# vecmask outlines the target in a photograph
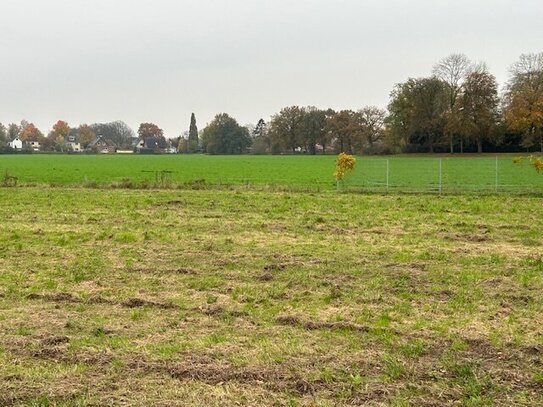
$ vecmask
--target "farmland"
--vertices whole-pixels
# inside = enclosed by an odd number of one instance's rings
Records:
[[[543,404],[543,326],[541,321],[543,278],[543,207],[541,197],[494,195],[382,195],[338,194],[328,191],[310,193],[246,190],[116,190],[42,187],[0,188],[0,345],[0,405],[49,406],[153,405],[158,406],[351,406],[355,405],[430,406],[537,406]],[[116,157],[57,157],[50,170],[36,171],[9,162],[9,169],[25,182],[79,183],[87,171],[97,181],[109,182],[107,165]],[[333,159],[325,157],[326,166],[296,174],[278,167],[298,183],[329,177]],[[128,163],[145,162],[145,168],[165,169],[154,157],[127,157]],[[116,166],[115,177],[142,176],[135,165],[130,169]],[[12,157],[36,164],[43,157]],[[271,175],[263,170],[246,175],[265,177]],[[179,181],[192,178],[179,168]],[[225,163],[220,174],[229,174]],[[304,157],[306,164],[318,158]]]
[[[333,176],[335,156],[205,156],[201,155],[117,156],[20,155],[14,156],[0,156],[0,176],[8,174],[17,178],[19,183],[73,186],[92,186],[117,185],[128,187],[144,187],[157,186],[157,179],[161,186],[179,187],[195,185],[211,187],[237,186],[241,185],[259,188],[323,191],[337,188]],[[472,192],[543,193],[543,177],[527,164],[514,164],[514,156],[504,155],[498,158],[491,156],[465,157],[409,156],[375,157],[359,157],[354,173],[347,176],[345,187],[356,190],[437,192]]]

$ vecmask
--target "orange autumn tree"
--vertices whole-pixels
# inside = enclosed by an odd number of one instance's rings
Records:
[[[22,124],[22,128],[19,136],[22,141],[36,141],[40,142],[43,141],[44,137],[42,132],[32,123],[28,123],[23,121]]]
[[[513,162],[517,164],[521,164],[527,159],[529,160],[531,165],[535,168],[535,170],[539,173],[543,172],[543,159],[538,157],[532,156],[528,156],[530,157],[519,157],[514,159]]]
[[[354,156],[344,153],[340,153],[336,159],[334,175],[336,180],[337,187],[339,191],[339,185],[343,182],[344,178],[348,172],[351,172],[354,168],[356,163],[356,159]]]
[[[67,122],[62,120],[58,120],[53,126],[51,131],[48,136],[51,141],[59,150],[63,151],[63,148],[66,141],[66,138],[70,132],[70,128]]]
[[[512,130],[517,131],[523,134],[523,146],[530,147],[539,144],[540,151],[543,153],[543,53],[537,54],[523,54],[517,62],[511,67],[511,77],[508,83],[504,97],[504,116],[508,125]]]
[[[531,162],[533,166],[536,170],[539,173],[543,171],[543,159],[534,157],[532,157],[531,160]]]

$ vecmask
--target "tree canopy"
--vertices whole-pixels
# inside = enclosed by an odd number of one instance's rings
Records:
[[[251,143],[249,132],[245,127],[239,125],[237,121],[224,112],[215,116],[215,118],[207,125],[202,134],[202,141],[205,152],[212,154],[241,154],[246,152]]]
[[[540,151],[543,152],[543,53],[537,54],[523,54],[517,62],[511,67],[511,76],[507,85],[507,89],[504,102],[505,108],[505,118],[511,130],[521,132],[523,136],[523,146],[528,147],[539,143]]]
[[[96,136],[101,136],[106,139],[111,140],[118,148],[123,149],[131,149],[134,136],[134,132],[127,124],[122,121],[113,121],[115,122],[103,123],[97,123],[90,125],[91,130],[93,131]]]

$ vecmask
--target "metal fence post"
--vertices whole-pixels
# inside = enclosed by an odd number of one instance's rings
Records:
[[[439,161],[439,193],[441,196],[442,192],[442,158],[440,158]]]
[[[498,192],[499,184],[499,161],[498,156],[496,156],[495,165],[495,190],[496,194]]]
[[[389,159],[387,159],[386,162],[386,189],[388,193],[389,191],[389,180],[390,172]]]

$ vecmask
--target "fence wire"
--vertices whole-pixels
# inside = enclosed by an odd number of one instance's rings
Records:
[[[346,179],[344,187],[355,190],[412,192],[449,193],[476,192],[487,193],[543,193],[543,174],[539,174],[528,163],[516,164],[511,157],[445,158],[368,158],[360,157],[354,172]]]

